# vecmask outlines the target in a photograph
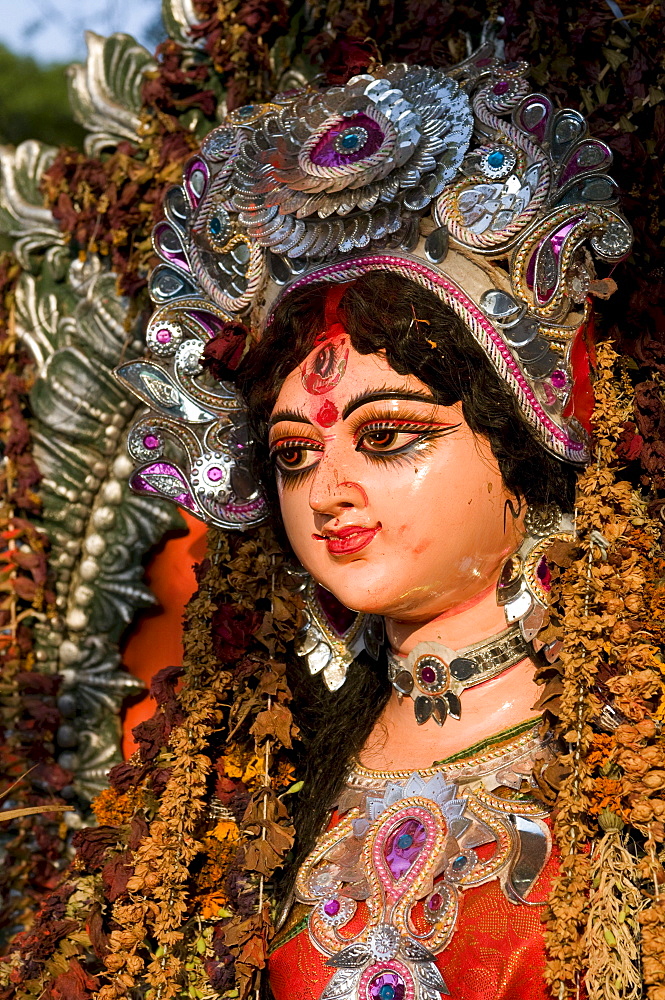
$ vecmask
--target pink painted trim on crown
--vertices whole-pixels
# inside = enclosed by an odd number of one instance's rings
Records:
[[[475,304],[454,284],[446,279],[440,274],[409,258],[383,255],[371,255],[341,262],[321,268],[299,279],[288,287],[289,292],[326,276],[332,276],[357,267],[368,268],[375,267],[379,264],[408,268],[432,281],[443,289],[463,307],[478,323],[501,355],[513,377],[520,387],[539,420],[551,434],[563,443],[572,451],[584,451],[585,445],[573,440],[552,421],[543,410],[508,348],[494,327]]]

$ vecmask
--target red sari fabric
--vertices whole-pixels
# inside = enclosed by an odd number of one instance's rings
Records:
[[[551,994],[544,981],[545,957],[542,919],[543,907],[509,903],[497,880],[463,891],[456,929],[448,947],[437,957],[437,964],[449,989],[452,1000],[551,1000]],[[335,971],[325,966],[326,958],[312,945],[306,928],[277,948],[269,958],[269,981],[275,1000],[318,1000]],[[529,903],[545,903],[559,864],[554,853],[543,870],[529,896]],[[365,923],[368,913],[361,903],[348,931],[357,933]]]

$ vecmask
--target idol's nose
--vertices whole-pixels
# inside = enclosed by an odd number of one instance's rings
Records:
[[[360,484],[352,480],[344,478],[344,472],[340,469],[338,464],[330,460],[329,456],[323,458],[318,464],[311,484],[309,500],[311,509],[316,513],[330,517],[337,517],[345,510],[353,509],[364,510],[367,506],[367,494]]]

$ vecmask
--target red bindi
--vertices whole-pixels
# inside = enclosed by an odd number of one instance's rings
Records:
[[[337,421],[339,417],[339,412],[335,404],[330,400],[326,400],[321,407],[320,407],[315,419],[322,427],[329,427]]]

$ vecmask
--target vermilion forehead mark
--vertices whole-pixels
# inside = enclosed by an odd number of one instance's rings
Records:
[[[343,326],[335,323],[327,332],[329,336],[316,352],[311,354],[306,360],[301,369],[301,375],[302,383],[307,392],[313,395],[319,395],[327,393],[337,386],[344,374],[348,363],[349,351],[348,341]]]
[[[339,412],[335,404],[330,400],[326,400],[319,409],[315,416],[316,421],[323,427],[331,427],[339,418]]]

